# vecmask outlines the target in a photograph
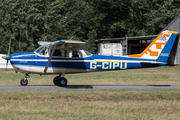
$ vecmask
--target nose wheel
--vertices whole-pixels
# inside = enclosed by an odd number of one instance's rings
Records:
[[[28,80],[26,78],[22,78],[20,81],[20,83],[22,86],[26,86],[28,84]]]
[[[31,77],[27,74],[25,74],[25,78],[23,78],[20,80],[20,84],[23,86],[26,86],[28,83],[27,77]]]
[[[61,75],[61,73],[58,77],[57,75],[53,80],[53,83],[58,86],[65,87],[66,86],[68,82],[66,78],[65,79],[64,74],[62,78]]]

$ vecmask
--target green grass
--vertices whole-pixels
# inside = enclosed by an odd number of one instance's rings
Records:
[[[23,90],[25,91],[17,90],[13,91],[11,90],[7,91],[3,90],[0,90],[0,118],[3,119],[49,119],[98,119],[96,120],[103,119],[149,119],[180,119],[180,114],[179,112],[180,108],[180,101],[179,90]]]
[[[123,70],[115,71],[97,72],[85,73],[73,74],[69,74],[65,75],[68,81],[68,85],[180,85],[180,80],[179,82],[180,76],[179,72],[180,70],[180,66],[165,66],[163,67],[153,68],[139,69]],[[0,85],[19,85],[20,79],[24,78],[24,74],[20,73],[16,73],[12,70],[4,71],[4,69],[0,69]],[[30,78],[28,78],[29,83],[27,84],[30,85],[53,85],[53,78],[57,75],[42,75],[44,76],[36,75],[32,74]]]
[[[114,120],[118,119],[125,120],[132,120],[137,119],[146,120],[162,120],[166,119],[171,120],[180,120],[180,90],[178,89],[140,90],[131,89],[113,90],[99,90],[83,89],[81,90],[0,90],[0,119],[4,120],[8,119],[19,120],[19,119],[24,120],[32,119],[34,120],[38,119],[47,120],[54,120],[58,119],[63,120],[82,120],[86,119],[103,120]],[[72,74],[66,75],[67,80],[68,78],[69,85],[137,85],[147,85],[151,84],[156,85],[180,85],[180,66],[176,66],[172,67],[166,65],[165,67],[142,69],[116,71],[98,72],[90,73]],[[19,80],[25,76],[20,73],[18,74],[11,70],[4,71],[4,69],[0,69],[0,85],[20,85]],[[29,79],[29,85],[53,85],[52,80],[55,76],[51,75],[43,76],[35,75],[31,75]]]

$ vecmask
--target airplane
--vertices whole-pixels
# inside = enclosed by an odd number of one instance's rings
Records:
[[[3,56],[4,60],[10,61],[16,73],[20,72],[21,73],[25,73],[25,77],[20,80],[20,84],[25,87],[28,83],[27,77],[28,79],[29,74],[38,74],[42,75],[59,74],[53,79],[53,83],[58,86],[65,87],[69,81],[65,78],[65,74],[79,73],[88,72],[93,72],[113,70],[121,70],[128,69],[145,68],[162,66],[166,65],[176,38],[178,32],[173,31],[163,30],[159,35],[142,53],[138,54],[123,56],[122,57],[112,56],[98,55],[92,54],[84,50],[85,48],[85,42],[73,40],[61,40],[53,42],[49,42],[41,41],[37,44],[42,45],[33,52],[17,53],[10,55],[10,48],[11,40],[10,42],[8,51],[8,55]]]

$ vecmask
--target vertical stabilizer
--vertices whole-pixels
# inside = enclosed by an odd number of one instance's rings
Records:
[[[150,59],[155,59],[160,62],[167,62],[167,60],[169,56],[171,51],[177,35],[178,33],[179,32],[170,31],[166,30],[164,31],[149,45],[141,54],[129,55],[129,57],[141,58]]]

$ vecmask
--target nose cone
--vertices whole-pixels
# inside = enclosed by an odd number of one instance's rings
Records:
[[[6,60],[10,60],[10,57],[8,55],[5,55],[1,57]]]
[[[3,56],[1,57],[6,60],[6,55],[5,55]]]

